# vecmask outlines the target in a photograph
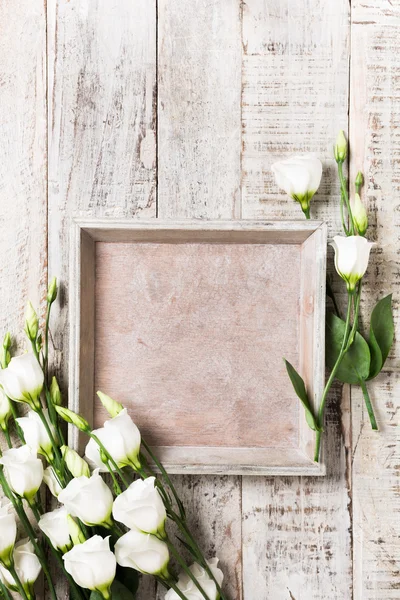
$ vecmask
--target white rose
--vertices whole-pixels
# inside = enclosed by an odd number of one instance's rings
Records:
[[[11,506],[10,504],[1,508],[0,509],[0,562],[6,567],[10,567],[17,533],[15,514],[7,512]]]
[[[117,562],[120,566],[132,568],[146,574],[159,575],[164,578],[168,578],[168,573],[169,553],[167,545],[162,541],[152,535],[137,531],[130,531],[121,537],[117,542],[115,546],[115,553]]]
[[[205,569],[195,562],[190,568],[191,571],[210,600],[218,600],[219,594],[215,582],[210,578]],[[181,572],[177,586],[188,600],[204,600],[204,597],[192,580],[185,572]],[[212,573],[221,588],[223,580],[223,573],[218,567],[218,557],[206,562],[208,565]],[[180,600],[180,598],[176,592],[172,589],[167,592],[164,600]]]
[[[25,590],[29,596],[34,597],[33,590],[33,586],[41,571],[41,566],[39,561],[34,552],[34,548],[31,542],[27,538],[17,543],[14,550],[14,566],[21,582]],[[12,590],[17,591],[17,587],[13,578],[9,571],[7,569],[0,565],[0,570],[6,586]]]
[[[310,155],[301,155],[299,156],[294,156],[288,159],[274,163],[271,167],[276,179],[277,185],[296,201],[300,203],[304,213],[308,216],[310,201],[318,189],[320,185],[322,174],[322,164],[320,160],[314,156]]]
[[[42,454],[51,460],[53,455],[52,444],[48,434],[38,414],[33,411],[29,411],[27,416],[16,419],[23,431],[26,444],[30,447],[32,451]],[[46,408],[43,413],[54,438],[55,440],[57,438],[56,431],[49,418],[48,410]]]
[[[62,488],[58,479],[52,467],[50,466],[44,470],[43,479],[44,483],[46,484],[50,491],[53,496],[57,498],[61,492],[63,488]]]
[[[38,525],[42,531],[49,539],[54,548],[59,549],[64,554],[72,547],[68,522],[68,511],[63,507],[44,514],[40,518]]]
[[[12,358],[7,368],[0,371],[0,383],[8,397],[19,402],[27,403],[33,408],[40,406],[40,402],[39,397],[43,387],[44,377],[43,372],[35,356],[31,353]]]
[[[150,477],[144,480],[139,479],[131,484],[128,489],[117,497],[114,502],[113,511],[114,518],[130,529],[137,529],[145,533],[160,534],[163,536],[165,532],[166,510],[158,490],[155,486],[155,477]]]
[[[93,431],[105,447],[119,467],[131,466],[134,468],[141,465],[138,458],[141,442],[141,438],[139,430],[128,414],[125,408],[114,418],[105,422],[103,428]],[[91,439],[86,448],[85,454],[90,463],[105,472],[107,469],[101,459],[99,447],[95,441]]]
[[[43,478],[43,466],[41,460],[37,458],[36,454],[26,445],[17,448],[13,448],[4,452],[3,456],[0,458],[0,462],[4,467],[5,474],[8,482],[13,491],[19,496],[30,500],[34,497],[41,485]]]
[[[335,267],[338,273],[346,282],[348,291],[354,292],[357,282],[361,280],[365,273],[368,266],[370,252],[373,244],[361,236],[334,236],[332,244],[335,251]]]
[[[76,546],[63,556],[64,563],[66,571],[72,576],[74,580],[80,587],[99,592],[106,598],[110,597],[109,589],[115,577],[116,569],[116,559],[109,546],[109,538],[104,539],[97,535],[84,542]]]
[[[74,479],[70,481],[64,490],[59,494],[58,499],[66,508],[69,514],[79,519],[88,526],[92,526],[109,523],[112,511],[113,501],[112,493],[96,469],[91,478],[83,476]]]
[[[9,399],[2,388],[0,388],[0,426],[3,430],[6,429],[9,420],[12,414],[11,407]]]

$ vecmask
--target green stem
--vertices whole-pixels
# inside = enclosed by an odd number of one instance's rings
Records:
[[[167,545],[172,554],[175,558],[184,571],[192,581],[202,595],[206,600],[210,600],[209,596],[206,593],[191,571],[187,566],[185,562],[181,557],[179,553],[173,544],[168,537],[163,540]]]
[[[366,384],[364,380],[360,378],[359,381],[363,394],[371,425],[371,426],[374,431],[378,431],[378,427],[375,416],[371,401],[368,390]]]
[[[321,442],[325,407],[327,396],[341,362],[348,348],[346,348],[349,334],[350,326],[351,311],[353,302],[353,298],[352,294],[348,293],[348,303],[346,321],[344,334],[341,349],[335,364],[331,372],[323,392],[319,409],[317,421],[319,428],[316,435],[316,441],[314,459],[315,463],[319,461],[320,448]]]
[[[344,214],[344,198],[342,190],[341,191],[340,206],[340,210],[342,225],[345,235],[347,236],[349,235],[349,231],[346,224]]]
[[[336,315],[341,319],[341,315],[340,310],[338,306],[334,292],[329,278],[327,278],[326,283],[327,295],[331,298],[334,308]]]
[[[88,434],[97,444],[102,451],[104,455],[115,469],[118,473],[124,485],[127,489],[130,485],[125,476],[122,470],[118,465],[111,455],[97,436],[91,431],[88,432]]]
[[[8,590],[1,580],[0,581],[0,590],[1,594],[0,595],[6,600],[12,600],[11,596]]]
[[[345,202],[349,217],[350,226],[349,231],[350,235],[355,235],[355,226],[353,217],[350,204],[347,188],[347,184],[343,174],[343,165],[340,161],[338,164],[338,172],[341,188],[341,192],[343,196]]]
[[[113,470],[111,466],[110,465],[109,461],[107,461],[106,465],[110,475],[113,481],[114,487],[116,494],[116,495],[120,495],[122,492],[122,490],[120,486]]]
[[[53,449],[55,461],[57,466],[61,471],[62,463],[62,459],[60,451],[46,418],[41,407],[35,410],[40,418],[45,428]]]
[[[171,580],[168,580],[168,584],[170,588],[171,587],[178,596],[180,598],[183,600],[187,600],[186,596],[183,593],[177,586],[175,582]],[[156,579],[159,580],[159,578]]]
[[[214,582],[221,599],[222,600],[226,600],[220,585],[216,579],[195,539],[191,533],[187,524],[186,521],[181,521],[178,515],[172,514],[171,516],[176,524],[185,537],[191,548],[192,548],[200,563],[203,567],[208,575]]]
[[[11,565],[8,569],[9,572],[13,578],[16,585],[19,593],[23,599],[24,600],[32,600],[32,598],[31,594],[28,595],[25,590],[16,570],[14,565]]]
[[[311,218],[310,215],[310,207],[309,204],[306,208],[302,208],[304,214],[307,220],[309,220]]]
[[[48,383],[48,352],[49,346],[48,342],[49,334],[49,327],[51,307],[51,303],[47,302],[46,320],[45,327],[44,353],[43,369],[47,383]]]
[[[355,336],[357,332],[358,326],[359,314],[362,285],[362,281],[360,279],[358,286],[356,294],[354,304],[355,302],[355,310],[353,326],[349,336],[345,351],[347,352],[351,346],[354,341]]]
[[[147,452],[158,468],[170,489],[174,497],[179,509],[180,514],[182,519],[185,519],[186,516],[184,507],[182,502],[179,497],[177,492],[168,474],[162,464],[157,458],[152,451],[150,447],[142,437],[142,443]]]
[[[9,399],[10,403],[10,407],[12,414],[14,422],[17,435],[23,444],[25,444],[25,440],[24,436],[23,431],[18,422],[17,423],[17,419],[19,416],[16,407],[14,403],[11,399]]]

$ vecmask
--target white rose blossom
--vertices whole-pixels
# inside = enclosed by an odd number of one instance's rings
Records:
[[[299,155],[274,163],[271,168],[275,176],[277,185],[287,193],[290,197],[299,202],[304,213],[309,217],[309,213],[310,201],[320,186],[322,174],[322,163],[318,158],[312,155]]]
[[[43,387],[44,377],[43,371],[36,358],[31,352],[26,354],[12,358],[7,368],[0,370],[0,383],[8,397],[18,402],[27,403],[33,408],[37,408],[41,406],[39,397]]]
[[[36,555],[32,543],[27,539],[19,541],[15,546],[13,557],[14,559],[14,567],[25,591],[27,592],[30,597],[33,597],[33,586],[39,575],[41,570],[41,566],[39,560]],[[13,577],[9,571],[0,564],[0,569],[5,585],[10,589],[14,591],[18,590]]]
[[[65,505],[68,512],[71,516],[76,517],[88,526],[92,526],[110,523],[113,503],[113,497],[109,488],[96,470],[90,478],[83,476],[71,480],[66,487],[58,496],[59,502]]]
[[[52,444],[46,429],[39,415],[33,411],[29,411],[27,416],[16,419],[18,423],[23,431],[26,444],[35,452],[43,455],[47,458],[51,460],[53,456]],[[55,428],[50,421],[48,410],[46,409],[42,411],[54,439],[58,439]]]
[[[361,236],[335,236],[332,243],[335,253],[335,267],[338,273],[345,281],[349,292],[353,293],[357,284],[362,278],[367,270],[371,248],[374,244],[370,242]]]
[[[104,539],[97,534],[85,542],[76,546],[63,556],[64,563],[66,571],[72,576],[74,580],[80,587],[101,593],[105,599],[110,598],[110,588],[116,573],[116,559],[109,546],[109,538]]]
[[[155,486],[155,477],[150,477],[144,480],[139,479],[131,484],[128,489],[121,494],[115,499],[113,509],[113,515],[115,519],[131,529],[136,529],[146,533],[165,535],[166,510],[158,489]]]
[[[10,504],[0,508],[0,563],[7,567],[11,566],[12,557],[16,539],[17,532],[16,519],[14,513],[9,513]]]
[[[53,467],[49,466],[44,470],[43,479],[44,483],[46,484],[50,491],[53,496],[57,498],[61,492],[63,488],[62,488],[58,479],[54,471]]]
[[[120,537],[115,546],[115,554],[117,562],[120,566],[132,568],[146,574],[158,575],[166,579],[169,577],[168,571],[169,553],[167,545],[155,536],[138,531],[133,530]]]
[[[5,475],[9,484],[12,489],[18,496],[23,497],[29,501],[33,499],[37,492],[43,480],[43,466],[41,460],[37,458],[36,454],[26,445],[17,448],[13,448],[6,451],[0,459],[0,463],[4,466]]]
[[[203,567],[196,563],[194,563],[190,568],[190,570],[210,600],[218,600],[219,594],[216,584]],[[201,600],[205,598],[192,580],[184,571],[179,575],[179,579],[177,586],[187,599],[188,600]],[[218,557],[206,562],[208,565],[212,573],[221,588],[223,579],[223,573],[218,567]],[[176,592],[172,589],[167,592],[164,600],[180,600],[180,598]]]
[[[138,428],[133,422],[126,409],[124,409],[115,417],[105,422],[103,428],[98,429],[93,431],[117,464],[121,468],[128,466],[135,468],[140,466],[139,455],[141,440],[141,436]],[[95,440],[91,439],[87,445],[85,453],[86,457],[90,463],[104,472],[108,471],[101,458],[99,447]]]
[[[51,512],[43,514],[40,519],[38,525],[41,530],[49,539],[54,548],[59,549],[64,555],[72,546],[68,522],[68,513],[64,506]]]

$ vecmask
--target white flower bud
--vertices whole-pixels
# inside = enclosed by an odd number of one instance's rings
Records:
[[[346,237],[340,236],[335,236],[332,245],[335,251],[335,267],[338,273],[346,282],[347,288],[350,293],[354,292],[357,282],[361,280],[365,273],[368,266],[370,251],[374,244],[370,242],[361,236],[350,236]]]
[[[76,478],[69,482],[65,489],[59,494],[58,499],[66,508],[69,514],[79,519],[88,526],[92,526],[110,523],[113,503],[113,497],[110,490],[96,470],[90,478],[83,476]]]
[[[43,480],[49,489],[52,495],[57,498],[61,492],[63,488],[62,488],[58,479],[54,471],[53,467],[50,466],[45,469],[43,476]]]
[[[0,463],[4,466],[5,475],[9,484],[12,489],[18,496],[23,497],[28,500],[32,500],[40,487],[43,479],[43,466],[41,460],[37,458],[36,454],[26,444],[24,446],[7,450],[0,459]]]
[[[0,427],[4,430],[7,428],[8,422],[12,414],[10,401],[2,388],[0,388]]]
[[[84,542],[76,546],[63,556],[64,563],[66,571],[72,576],[74,580],[80,587],[99,592],[106,598],[110,597],[110,588],[116,573],[116,559],[109,546],[109,538],[104,539],[97,535]]]
[[[139,430],[128,414],[125,408],[114,418],[105,422],[103,428],[93,431],[93,434],[97,436],[106,449],[120,468],[127,466],[135,468],[140,467],[139,455],[141,442],[141,438]],[[91,439],[86,447],[85,454],[89,462],[104,472],[108,470],[103,463],[99,447],[95,440]]]
[[[16,419],[18,423],[23,431],[26,444],[30,447],[33,452],[42,454],[49,459],[51,459],[53,455],[53,451],[52,444],[46,429],[37,413],[33,411],[29,411],[27,416]],[[54,438],[57,439],[56,431],[49,418],[48,410],[46,408],[43,413],[49,428]]]
[[[62,446],[61,451],[63,458],[70,472],[75,478],[83,476],[90,478],[90,470],[89,466],[85,460],[74,450],[66,446]]]
[[[37,314],[32,305],[31,302],[28,302],[25,315],[25,326],[24,330],[29,340],[35,341],[38,333],[38,319]]]
[[[162,541],[152,535],[132,530],[120,538],[115,545],[115,553],[117,562],[120,566],[132,568],[146,574],[158,575],[163,578],[168,579],[168,573],[169,553],[167,545]]]
[[[359,193],[355,193],[354,198],[352,198],[350,202],[353,219],[355,225],[358,233],[362,236],[366,233],[368,226],[368,215],[365,207],[361,200]]]
[[[131,484],[128,489],[117,497],[114,502],[113,511],[114,518],[130,529],[136,529],[146,533],[165,535],[166,510],[158,490],[155,486],[155,477],[150,477],[144,480],[139,479]]]
[[[292,158],[274,163],[271,167],[278,185],[282,189],[295,201],[299,202],[304,213],[309,216],[310,201],[318,189],[320,185],[322,174],[322,164],[319,159],[311,155],[305,155],[301,156],[293,156]]]
[[[0,371],[0,383],[8,397],[18,402],[27,403],[33,408],[37,408],[40,404],[39,397],[43,387],[44,377],[43,372],[35,356],[30,353],[12,358],[7,368]]]
[[[59,549],[64,555],[72,546],[68,522],[68,511],[63,507],[41,515],[38,525],[42,532],[47,536],[54,548]]]
[[[12,565],[12,559],[17,533],[17,529],[15,515],[8,512],[11,504],[0,508],[0,563],[7,568]]]
[[[107,411],[111,417],[115,417],[123,411],[123,405],[117,402],[105,394],[98,390],[97,394],[102,404]]]
[[[14,558],[14,567],[25,591],[30,597],[34,597],[33,590],[34,584],[40,574],[41,568],[40,562],[34,552],[34,548],[31,542],[27,539],[19,541],[15,546],[13,558]],[[11,574],[7,569],[0,565],[0,570],[6,586],[10,589],[14,591],[18,590],[17,586]]]

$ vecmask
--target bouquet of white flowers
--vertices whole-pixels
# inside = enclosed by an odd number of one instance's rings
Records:
[[[140,432],[122,405],[99,391],[98,396],[111,417],[100,430],[92,430],[85,418],[62,406],[60,390],[55,376],[50,381],[48,363],[49,320],[51,307],[57,296],[57,284],[54,278],[49,287],[44,331],[40,334],[37,314],[30,303],[26,314],[25,331],[32,347],[32,352],[11,358],[11,336],[6,334],[0,356],[0,425],[9,448],[0,456],[0,482],[7,502],[0,509],[0,597],[10,600],[10,591],[16,592],[25,600],[35,599],[34,584],[43,569],[52,600],[57,598],[48,560],[48,548],[69,582],[71,595],[76,600],[133,600],[138,584],[138,573],[153,575],[167,590],[165,600],[214,600],[226,598],[221,589],[223,577],[216,558],[206,560],[188,525],[184,507],[168,474],[141,436]],[[62,420],[71,423],[89,437],[84,459],[64,442]],[[61,506],[50,512],[43,511],[40,492],[43,481]],[[166,523],[168,519],[174,522],[180,541],[179,548],[167,532]],[[29,407],[28,415],[18,418],[16,403],[23,403]],[[40,539],[26,512],[28,505],[42,534]],[[17,542],[17,516],[27,538]],[[189,567],[181,552],[182,546],[195,562]],[[174,574],[171,557],[182,571],[178,577]],[[111,490],[100,473],[108,473],[112,481]],[[10,434],[14,423],[16,437]],[[13,444],[13,438],[18,438],[18,444]]]

